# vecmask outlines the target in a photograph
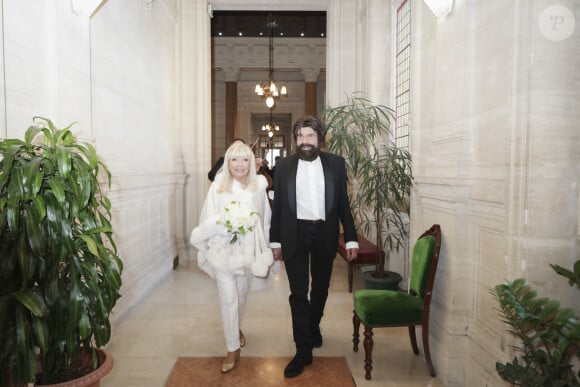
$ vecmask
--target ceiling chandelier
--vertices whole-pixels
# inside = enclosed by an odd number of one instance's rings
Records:
[[[280,129],[279,125],[273,122],[272,114],[272,110],[270,107],[270,113],[269,120],[266,124],[262,125],[261,131],[268,131],[268,137],[273,137],[274,133],[274,131],[279,131]]]
[[[269,70],[268,81],[256,84],[255,89],[256,94],[264,98],[265,98],[267,107],[271,109],[275,105],[275,100],[283,96],[287,96],[287,90],[285,85],[282,85],[279,89],[273,78],[273,58],[274,44],[273,46],[274,29],[278,26],[277,23],[270,13],[268,16],[266,27],[269,28]]]

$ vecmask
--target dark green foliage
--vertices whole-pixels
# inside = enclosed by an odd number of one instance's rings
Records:
[[[411,155],[407,150],[399,148],[391,141],[391,122],[394,121],[393,110],[383,105],[375,105],[365,98],[353,96],[344,105],[326,109],[323,113],[328,135],[328,150],[345,157],[350,189],[350,201],[357,228],[368,235],[371,228],[375,230],[377,238],[376,243],[378,250],[388,250],[397,249],[404,244],[407,234],[405,224],[400,212],[408,212],[408,200],[413,181],[411,170]],[[380,258],[377,263],[378,276],[384,276],[384,262]]]
[[[524,279],[516,279],[515,281],[496,286],[493,292],[494,296],[499,302],[503,316],[503,321],[510,326],[509,332],[518,338],[521,346],[514,348],[521,354],[510,362],[505,364],[496,363],[496,370],[502,379],[513,384],[532,387],[580,386],[580,374],[575,374],[572,366],[574,359],[580,359],[580,325],[573,310],[569,308],[561,308],[559,302],[548,298],[538,297],[537,292],[531,289]]]
[[[120,295],[122,263],[117,253],[110,221],[110,202],[102,192],[99,178],[110,184],[110,172],[100,161],[93,146],[85,143],[77,143],[69,128],[57,129],[49,119],[34,117],[35,125],[26,130],[25,139],[8,139],[0,141],[0,330],[0,384],[5,384],[10,375],[14,384],[38,381],[37,354],[42,370],[41,381],[45,383],[61,381],[80,371],[72,369],[81,351],[91,351],[106,344],[110,339],[111,331],[109,315]]]
[[[570,287],[576,285],[580,290],[580,260],[577,260],[573,267],[573,272],[562,267],[556,264],[549,264],[558,274],[568,278]]]

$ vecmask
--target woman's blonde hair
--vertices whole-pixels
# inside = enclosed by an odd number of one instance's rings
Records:
[[[216,178],[218,185],[217,192],[232,192],[233,178],[229,168],[229,162],[232,158],[239,157],[248,158],[250,163],[248,177],[245,186],[252,191],[256,191],[258,186],[257,183],[258,179],[256,169],[256,165],[254,153],[252,151],[249,146],[241,142],[236,141],[228,148],[225,154],[223,168]]]

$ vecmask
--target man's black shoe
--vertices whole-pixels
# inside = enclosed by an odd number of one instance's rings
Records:
[[[315,348],[320,348],[322,345],[323,340],[322,337],[321,333],[320,328],[319,326],[316,326],[313,331],[312,341],[314,349]]]
[[[312,364],[312,352],[302,353],[298,352],[290,362],[289,362],[284,371],[284,376],[287,378],[291,378],[295,377],[299,375],[303,372],[305,366]]]

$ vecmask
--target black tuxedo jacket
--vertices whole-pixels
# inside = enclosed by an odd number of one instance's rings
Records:
[[[347,194],[347,181],[344,158],[331,153],[321,152],[320,157],[323,169],[325,182],[325,207],[326,211],[324,240],[319,242],[323,243],[329,255],[335,256],[338,247],[339,227],[339,220],[342,225],[346,241],[357,241],[356,232]],[[299,156],[293,155],[288,157],[279,159],[276,164],[274,179],[274,196],[270,232],[270,242],[276,242],[281,243],[284,261],[294,258],[297,238],[296,176]]]
[[[223,165],[225,160],[224,157],[225,156],[221,156],[216,162],[209,172],[208,173],[208,179],[212,182],[213,182],[217,173]]]

